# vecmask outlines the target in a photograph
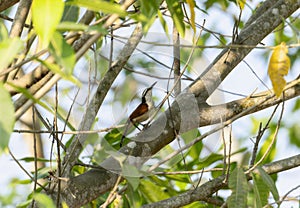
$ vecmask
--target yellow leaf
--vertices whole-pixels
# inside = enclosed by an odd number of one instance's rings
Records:
[[[284,88],[286,84],[286,82],[283,76],[287,75],[290,67],[290,60],[288,56],[287,57],[288,49],[288,48],[284,42],[281,43],[281,44],[275,47],[271,56],[268,69],[268,73],[271,80],[274,91],[277,97],[279,97],[283,91]]]
[[[240,9],[243,10],[246,2],[246,0],[236,0],[238,5],[239,5]]]
[[[189,6],[191,14],[190,19],[190,23],[192,28],[194,32],[196,31],[195,20],[195,9],[194,11],[195,7],[195,3],[194,0],[188,0],[186,1]]]

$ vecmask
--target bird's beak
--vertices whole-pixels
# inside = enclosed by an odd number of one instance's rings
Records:
[[[150,89],[152,89],[157,82],[157,81],[153,83],[149,88]]]

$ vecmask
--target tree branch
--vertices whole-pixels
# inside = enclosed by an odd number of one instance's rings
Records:
[[[230,46],[229,49],[224,49],[207,68],[198,79],[195,80],[189,87],[188,91],[198,97],[199,101],[205,103],[207,99],[215,90],[227,76],[234,68],[237,64],[241,62],[245,57],[253,48],[248,48],[230,49]],[[233,44],[238,45],[256,46],[258,44],[280,24],[282,23],[283,19],[285,19],[298,9],[300,5],[300,1],[291,0],[287,1],[283,0],[279,0],[273,7],[267,10],[253,23],[248,26],[241,31],[236,40]],[[267,0],[264,4],[266,4]]]
[[[14,5],[20,1],[18,0],[3,0],[1,1],[0,2],[0,12],[1,12]]]
[[[140,24],[138,24],[135,29],[131,36],[121,51],[116,60],[112,64],[112,65],[104,76],[99,84],[96,92],[89,104],[82,120],[79,127],[80,131],[89,130],[94,122],[99,109],[111,86],[118,75],[121,71],[123,67],[127,62],[130,57],[143,36],[142,28]],[[87,136],[86,134],[78,134],[75,138],[71,144],[66,156],[64,164],[65,165],[64,172],[65,175],[69,175],[71,169],[75,163],[82,149],[82,143],[84,143]]]
[[[177,196],[169,198],[165,200],[142,206],[144,208],[168,207],[169,208],[181,207],[196,201],[205,201],[211,197],[215,193],[222,188],[228,187],[226,183],[224,183],[225,176],[224,175],[205,183],[197,188],[183,193]],[[269,175],[282,172],[300,166],[300,154],[292,157],[281,160],[267,164],[262,167]],[[248,180],[252,180],[250,176],[248,176]],[[255,168],[254,172],[258,170]]]
[[[197,80],[187,89],[177,97],[171,108],[157,118],[149,128],[148,128],[132,139],[136,142],[131,142],[119,151],[128,156],[129,160],[126,161],[139,167],[150,157],[174,139],[174,131],[181,133],[193,128],[200,126],[212,124],[220,121],[220,115],[218,109],[226,110],[221,115],[228,119],[241,112],[255,112],[276,104],[282,100],[273,98],[268,94],[259,94],[258,97],[254,96],[224,105],[209,107],[205,102],[208,97],[219,85],[234,68],[253,48],[241,48],[239,49],[223,50],[215,60]],[[64,191],[67,203],[71,206],[78,207],[111,189],[118,175],[121,171],[121,167],[118,161],[112,157],[110,157],[100,164],[107,169],[101,169],[98,175],[96,170],[91,170],[79,176],[70,179]],[[268,34],[282,22],[282,18],[287,18],[300,6],[300,2],[280,0],[269,10],[252,24],[242,30],[234,44],[249,45],[256,45]],[[225,186],[222,182],[222,178],[209,182],[203,189],[203,193],[209,194]],[[299,83],[286,91],[288,99],[299,95]],[[256,106],[257,102],[263,102],[262,106]],[[78,155],[82,147],[76,147]],[[219,114],[217,119],[210,117]],[[82,178],[87,178],[85,182],[81,182]],[[93,195],[87,196],[88,192],[92,192]],[[90,191],[75,191],[80,189]],[[70,189],[72,194],[67,195]],[[66,169],[70,170],[71,166]],[[84,202],[80,200],[84,198]],[[211,189],[207,188],[214,187]]]

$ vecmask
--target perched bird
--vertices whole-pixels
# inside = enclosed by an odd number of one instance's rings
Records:
[[[152,96],[152,90],[154,86],[157,82],[154,82],[150,87],[145,89],[143,92],[142,97],[142,101],[137,107],[130,115],[126,123],[126,126],[120,143],[120,147],[122,147],[123,141],[126,136],[128,130],[132,123],[136,128],[137,128],[140,130],[138,126],[141,122],[148,120],[155,112],[155,107],[154,102]]]

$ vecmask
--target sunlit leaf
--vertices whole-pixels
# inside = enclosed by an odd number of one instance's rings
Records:
[[[4,40],[8,39],[8,33],[7,29],[4,24],[5,23],[0,22],[0,42],[4,41]]]
[[[174,0],[166,0],[167,6],[170,13],[172,17],[174,23],[178,31],[182,38],[183,36],[184,38],[185,30],[185,25],[183,20],[184,18],[184,16],[180,1]]]
[[[170,197],[168,193],[166,192],[165,191],[165,187],[161,186],[159,186],[155,184],[150,181],[146,180],[141,180],[141,183],[139,187],[142,193],[150,202],[154,202],[162,200]]]
[[[39,59],[37,59],[40,63],[46,67],[54,73],[59,75],[64,79],[72,82],[78,86],[82,85],[81,84],[80,81],[71,74],[68,72],[62,70],[60,66],[54,63],[52,63]]]
[[[14,108],[10,95],[4,87],[2,83],[0,83],[0,131],[1,138],[0,141],[0,151],[4,150],[8,145],[11,133],[12,133],[15,121],[14,114]]]
[[[163,16],[160,10],[158,10],[157,13],[159,19],[162,26],[164,30],[167,35],[169,34],[168,27],[168,25],[163,17]]]
[[[291,143],[292,144],[296,145],[299,149],[300,147],[300,125],[297,123],[293,124],[290,128],[289,126],[289,139]]]
[[[52,38],[57,26],[59,23],[62,17],[64,9],[64,4],[63,0],[34,0],[32,4],[32,19],[34,27],[35,30],[40,39],[40,47],[43,48],[47,48]]]
[[[286,82],[283,76],[287,75],[290,67],[290,60],[288,56],[287,57],[288,49],[285,43],[284,42],[279,45],[275,47],[272,54],[269,62],[268,73],[272,83],[276,96],[279,97],[283,91],[284,88],[286,84]]]
[[[40,193],[36,193],[36,195],[35,193],[33,197],[38,203],[39,207],[46,208],[54,208],[56,207],[53,201],[50,197],[45,194]]]
[[[246,0],[235,0],[237,1],[237,5],[239,5],[239,7],[243,10],[245,6]]]
[[[32,100],[33,102],[38,104],[50,112],[54,113],[53,112],[52,109],[48,107],[48,105],[40,99],[37,99],[25,88],[20,87],[11,83],[7,82],[8,85],[12,87],[18,92],[22,94],[26,97]]]
[[[142,206],[142,202],[144,201],[140,200],[143,198],[141,195],[140,191],[136,190],[134,190],[132,186],[128,186],[126,190],[126,197],[123,198],[128,200],[128,202],[129,206],[127,207],[140,207]]]
[[[193,0],[186,0],[186,1],[189,6],[190,11],[191,15],[190,13],[190,17],[189,20],[190,18],[190,23],[192,28],[194,32],[196,32],[195,19],[195,1]]]
[[[102,0],[69,0],[65,3],[67,3],[71,5],[75,5],[79,7],[84,7],[89,9],[90,10],[98,12],[101,11],[108,14],[113,14],[111,13],[117,14],[121,17],[125,17],[127,13],[126,12],[124,9],[122,9],[120,5],[113,2],[106,1]]]
[[[159,6],[161,2],[160,0],[150,0],[152,1],[146,0],[140,0],[139,3],[140,3],[140,7],[141,15],[144,15],[145,17],[145,21],[142,21],[143,29],[145,33],[147,32],[155,20],[156,18],[157,13],[159,10]]]
[[[1,71],[7,67],[9,66],[16,56],[23,48],[23,42],[17,37],[16,37],[12,39],[6,39],[1,42],[0,43],[0,55],[1,53],[0,60],[0,71]]]
[[[60,33],[56,32],[55,32],[53,37],[51,41],[50,49],[51,53],[54,57],[57,63],[61,65],[64,69],[64,72],[69,76],[71,76],[73,72],[73,69],[75,65],[76,60],[75,53],[72,47],[68,44],[67,43]]]
[[[228,199],[227,198],[228,207],[233,208],[237,208],[246,207],[247,203],[248,186],[246,177],[242,169],[238,167],[230,174],[229,181],[228,185],[232,192]]]
[[[60,31],[70,31],[68,30],[75,31],[84,31],[88,29],[88,26],[83,24],[72,22],[62,22],[57,26],[57,30]]]

